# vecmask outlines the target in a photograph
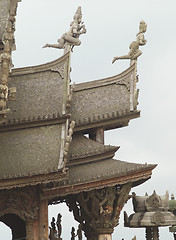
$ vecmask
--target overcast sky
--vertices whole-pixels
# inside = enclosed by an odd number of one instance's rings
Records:
[[[35,65],[51,61],[63,55],[63,50],[51,49],[44,49],[41,47],[47,43],[55,43],[60,36],[69,29],[69,25],[78,6],[82,6],[83,22],[84,20],[87,30],[87,34],[81,35],[80,39],[82,43],[80,47],[75,47],[72,55],[71,64],[72,70],[71,77],[72,81],[77,83],[99,79],[115,75],[126,69],[129,65],[129,60],[120,60],[111,65],[113,57],[127,54],[129,45],[135,39],[140,20],[145,20],[148,26],[145,36],[147,40],[147,44],[141,48],[143,53],[138,59],[138,66],[139,82],[137,86],[140,90],[139,100],[140,104],[138,108],[141,112],[141,117],[130,122],[129,126],[122,129],[112,130],[106,133],[105,138],[106,144],[121,146],[119,151],[116,154],[116,159],[132,162],[141,163],[150,163],[159,164],[153,172],[152,178],[142,185],[132,189],[138,195],[144,195],[146,191],[151,195],[154,189],[160,195],[164,195],[167,189],[170,193],[176,193],[175,180],[175,163],[176,123],[175,125],[176,111],[175,105],[176,101],[176,62],[175,58],[176,50],[176,0],[125,0],[121,1],[113,0],[66,0],[62,1],[56,0],[23,0],[19,3],[16,27],[16,45],[17,49],[13,54],[13,62],[16,67]],[[130,239],[136,234],[137,239],[144,240],[145,238],[144,230],[123,228],[123,214],[122,212],[120,225],[116,229],[113,235],[113,240]],[[65,230],[62,236],[64,240],[69,239],[68,234],[73,224],[73,220],[68,224],[68,214],[66,213],[64,226]],[[172,234],[168,232],[168,228],[160,229],[160,240],[173,239]],[[67,212],[64,206],[61,210],[50,208],[50,219],[53,214],[56,216],[58,211]],[[0,239],[8,240],[5,229],[0,226]],[[124,209],[130,214],[133,210],[131,200]]]

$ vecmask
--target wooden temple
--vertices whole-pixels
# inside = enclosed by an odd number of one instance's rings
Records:
[[[71,84],[70,79],[70,71],[71,67],[70,58],[71,52],[69,47],[79,45],[79,35],[85,33],[85,29],[77,35],[72,35],[74,39],[68,38],[67,34],[63,35],[64,47],[59,42],[58,48],[67,48],[63,56],[56,60],[42,65],[15,69],[11,63],[11,54],[15,44],[14,38],[16,10],[19,0],[1,0],[0,5],[0,95],[0,209],[0,220],[12,229],[12,239],[45,240],[49,239],[48,212],[48,205],[62,202],[66,202],[76,221],[80,223],[82,230],[88,239],[110,239],[115,226],[118,225],[120,213],[124,205],[128,201],[131,188],[139,185],[151,178],[152,170],[157,166],[152,164],[138,164],[114,159],[115,152],[119,149],[119,146],[104,145],[104,132],[108,130],[127,126],[130,120],[139,117],[141,113],[137,110],[138,98],[138,91],[136,87],[137,79],[137,60],[131,62],[130,67],[120,74],[104,79],[77,84]],[[74,24],[80,24],[79,20],[81,8],[78,9],[74,17]]]

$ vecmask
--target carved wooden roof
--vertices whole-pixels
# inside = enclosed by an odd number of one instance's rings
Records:
[[[71,117],[76,123],[75,131],[79,131],[81,130],[86,132],[89,129],[95,127],[103,126],[105,130],[110,129],[121,127],[128,125],[129,120],[139,117],[139,111],[137,111],[137,103],[138,91],[136,91],[136,64],[134,64],[125,71],[115,76],[99,80],[86,82],[87,83],[76,84],[73,91],[73,98],[71,106]]]
[[[61,150],[61,130],[62,130],[60,125],[51,125],[49,126],[41,127],[24,129],[16,131],[10,131],[4,132],[0,134],[1,138],[1,155],[1,159],[0,174],[0,178],[2,179],[21,177],[36,175],[41,174],[45,174],[51,172],[55,172],[62,168],[62,162],[59,161],[59,153]]]
[[[16,96],[16,101],[9,101],[8,105],[12,112],[7,115],[7,121],[6,125],[13,125],[27,122],[29,123],[34,121],[38,122],[43,120],[52,119],[57,119],[63,117],[66,111],[63,105],[65,104],[67,96],[67,91],[68,85],[65,89],[65,85],[66,80],[64,79],[67,74],[68,68],[69,55],[68,54],[55,61],[45,64],[33,67],[22,68],[18,69],[14,69],[11,74],[9,81],[9,87],[12,85],[16,87],[17,91]]]
[[[67,156],[67,166],[69,169],[69,176],[63,185],[69,188],[72,185],[86,184],[87,190],[87,184],[92,183],[94,187],[100,187],[104,184],[111,184],[120,183],[122,178],[124,178],[137,184],[141,181],[145,181],[151,176],[151,172],[155,165],[140,165],[113,160],[115,152],[120,147],[106,146],[83,136],[84,133],[89,133],[93,128],[102,127],[106,130],[126,126],[130,120],[139,116],[139,111],[137,111],[136,68],[136,63],[121,74],[108,78],[75,85],[72,90],[70,83],[70,53],[67,54],[52,62],[44,64],[38,66],[14,69],[10,75],[9,86],[15,86],[17,91],[16,96],[16,101],[9,101],[8,104],[12,112],[8,114],[6,123],[0,126],[0,149],[1,153],[0,160],[1,164],[0,171],[0,188],[7,188],[41,183],[56,182],[66,178],[68,173],[61,173],[65,165],[64,154]],[[70,121],[76,121],[72,143],[66,141]]]
[[[8,101],[11,111],[7,117],[6,123],[0,126],[0,188],[9,188],[15,186],[22,186],[41,183],[42,182],[57,181],[67,176],[67,172],[62,172],[66,163],[64,157],[64,150],[69,126],[68,121],[71,115],[67,113],[67,102],[70,91],[69,62],[70,55],[68,53],[56,61],[38,66],[18,69],[14,69],[11,74],[9,81],[9,87],[11,84],[17,88],[16,101]]]
[[[152,171],[157,165],[151,164],[143,164],[129,163],[129,162],[112,159],[105,159],[101,161],[95,161],[90,163],[86,163],[81,165],[69,166],[69,178],[65,179],[54,185],[54,188],[49,186],[45,187],[44,194],[47,198],[48,196],[51,200],[58,196],[65,196],[65,195],[78,193],[84,191],[89,191],[93,189],[100,189],[109,186],[122,185],[132,181],[133,187],[141,184],[151,178]]]
[[[76,122],[75,131],[80,131],[89,132],[90,129],[97,127],[103,126],[105,130],[127,126],[131,119],[139,117],[140,113],[137,109],[137,100],[138,92],[136,89],[136,64],[134,64],[122,73],[112,77],[80,84],[76,84],[70,94],[72,97],[69,111],[66,112],[70,114],[72,120]],[[12,110],[7,116],[6,125],[0,128],[22,128],[31,123],[36,122],[42,122],[51,119],[56,121],[63,117],[62,109],[63,107],[62,101],[67,100],[69,92],[63,94],[63,80],[66,73],[68,76],[68,54],[52,62],[32,67],[13,69],[9,81],[9,87],[16,86],[16,101],[8,101],[8,107]]]
[[[119,147],[107,146],[89,139],[82,134],[74,134],[73,139],[70,145],[68,156],[68,161],[67,166],[69,171],[63,177],[59,169],[62,169],[62,162],[59,163],[59,154],[61,151],[61,142],[60,138],[61,134],[61,130],[60,125],[51,125],[49,126],[25,129],[21,129],[16,131],[7,131],[1,133],[2,149],[1,155],[5,158],[1,159],[0,178],[0,188],[9,188],[14,186],[22,186],[41,183],[46,183],[51,181],[58,182],[59,190],[62,185],[67,192],[69,188],[75,186],[76,189],[90,189],[90,186],[100,188],[105,185],[109,186],[110,185],[123,184],[131,180],[136,185],[146,180],[151,177],[152,171],[156,165],[138,164],[125,162],[112,159]],[[81,185],[78,188],[77,185]],[[68,193],[64,191],[64,194]],[[60,180],[64,179],[63,182]]]

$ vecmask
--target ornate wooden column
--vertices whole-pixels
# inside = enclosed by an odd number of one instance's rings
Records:
[[[35,228],[34,223],[33,221],[27,221],[26,224],[26,235],[27,239],[32,240],[37,240],[38,238],[38,229]]]
[[[94,190],[87,192],[82,192],[78,194],[67,197],[66,202],[69,207],[69,210],[72,211],[75,219],[77,221],[81,224],[83,230],[88,240],[111,240],[111,235],[114,231],[114,227],[119,224],[119,219],[120,213],[124,205],[129,198],[129,193],[131,189],[131,182],[122,186],[117,186],[109,187],[101,189]]]
[[[40,199],[39,204],[39,237],[40,235],[39,239],[42,240],[48,240],[48,227],[49,229],[48,224],[48,200],[44,199]]]
[[[159,231],[158,227],[146,227],[146,240],[159,240]]]
[[[152,231],[151,227],[146,227],[146,233],[145,231],[146,235],[146,240],[152,240],[153,237],[152,234],[153,236]]]

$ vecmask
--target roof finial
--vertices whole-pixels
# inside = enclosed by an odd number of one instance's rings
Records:
[[[70,24],[70,28],[69,31],[63,34],[60,39],[57,40],[58,43],[56,44],[47,44],[43,46],[43,48],[50,47],[62,49],[64,49],[64,53],[68,52],[69,51],[71,46],[73,47],[71,49],[72,51],[74,46],[79,46],[81,43],[80,39],[79,41],[79,36],[86,33],[86,29],[84,24],[82,21],[82,14],[80,5],[77,9],[73,18],[73,20]]]
[[[130,50],[128,54],[123,56],[118,57],[114,57],[112,61],[113,64],[116,60],[121,59],[126,59],[135,60],[143,53],[141,52],[143,51],[139,50],[139,46],[142,46],[146,44],[147,40],[145,40],[144,35],[145,31],[146,33],[147,28],[147,24],[142,20],[140,23],[139,27],[139,31],[136,36],[136,41],[134,41],[130,44],[129,48]]]

